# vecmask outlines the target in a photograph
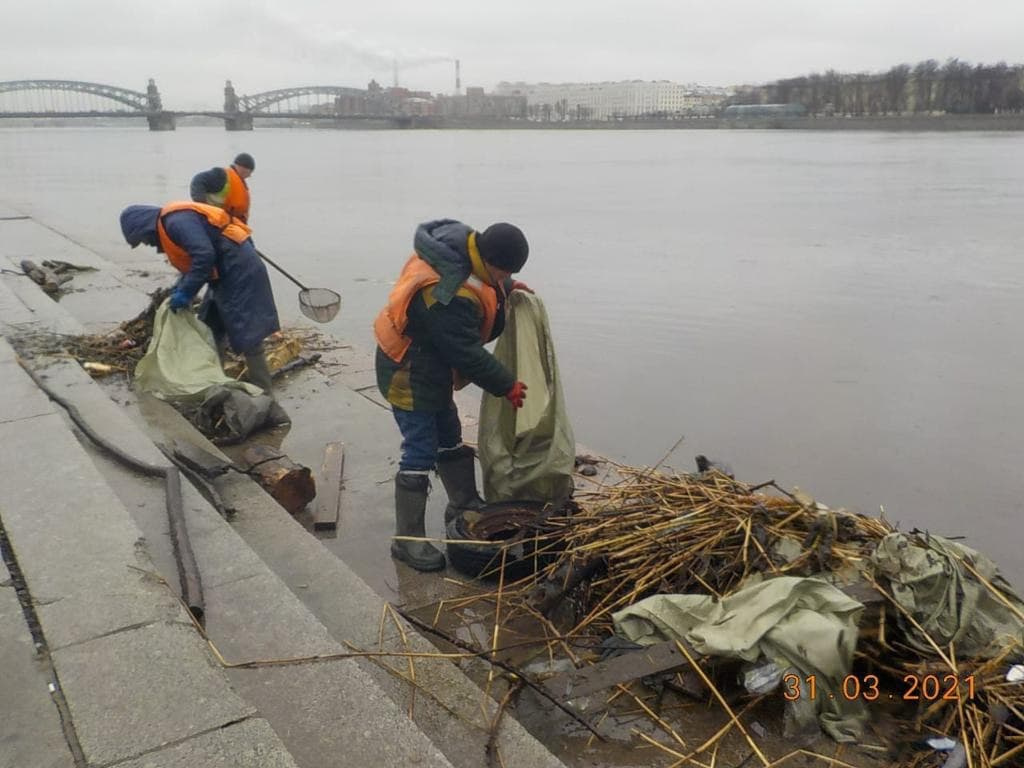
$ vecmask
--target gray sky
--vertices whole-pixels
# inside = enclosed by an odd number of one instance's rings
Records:
[[[429,2],[330,0],[180,0],[158,3],[129,0],[17,0],[5,7],[0,32],[0,80],[47,78],[90,80],[143,91],[148,77],[155,77],[167,108],[220,107],[224,80],[232,79],[240,95],[296,85],[336,85],[364,87],[371,77],[388,86],[393,81],[392,60],[398,56],[400,85],[449,94],[454,89],[454,58],[461,59],[462,84],[491,88],[502,79],[557,82],[632,79],[661,79],[717,85],[757,82],[827,70],[881,71],[896,63],[955,57],[974,63],[1024,62],[1024,0],[620,0],[616,2],[555,0],[433,0]]]

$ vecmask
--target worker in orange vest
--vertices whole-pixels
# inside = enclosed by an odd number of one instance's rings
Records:
[[[233,217],[245,222],[249,221],[250,197],[247,180],[255,170],[255,162],[251,155],[243,152],[237,155],[231,165],[226,168],[217,167],[197,174],[192,178],[190,185],[190,196],[193,201],[215,205],[224,209]]]
[[[483,346],[502,333],[505,323],[505,299],[511,290],[530,288],[510,277],[524,267],[530,247],[520,228],[507,223],[494,224],[481,233],[455,220],[439,220],[420,225],[414,237],[414,248],[374,325],[377,346],[375,367],[379,389],[388,400],[402,435],[401,458],[395,480],[396,536],[423,538],[430,470],[436,469],[450,500],[446,518],[465,508],[478,508],[483,504],[477,492],[473,450],[462,443],[461,424],[452,391],[471,382],[520,409],[526,396],[526,386]],[[428,542],[397,539],[391,543],[391,556],[423,572],[445,568],[445,556]]]
[[[245,357],[250,381],[272,396],[272,378],[263,345],[264,339],[281,329],[268,273],[252,242],[249,228],[218,207],[184,200],[162,206],[130,205],[121,212],[120,223],[125,240],[133,249],[141,244],[152,246],[165,255],[180,275],[169,298],[169,308],[172,312],[191,311],[193,301],[204,286],[208,288],[199,312],[200,319],[209,326],[220,350],[229,343],[232,349]]]

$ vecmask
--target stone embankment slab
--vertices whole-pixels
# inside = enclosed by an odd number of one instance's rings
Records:
[[[155,573],[137,527],[57,412],[45,410],[29,377],[13,359],[6,341],[0,340],[6,362],[0,363],[0,384],[12,406],[0,422],[0,458],[6,471],[0,474],[0,517],[11,556],[16,562],[38,623],[44,651],[53,668],[55,693],[66,701],[70,728],[88,765],[104,765],[150,753],[236,723],[255,718],[256,710],[234,691],[181,606]],[[269,753],[280,753],[285,765],[294,765],[275,736],[262,747]],[[47,719],[42,718],[26,735],[32,741]]]

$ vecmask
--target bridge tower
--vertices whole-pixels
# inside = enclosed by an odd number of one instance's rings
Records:
[[[239,108],[239,101],[230,79],[226,83],[224,91],[225,99],[224,103],[225,123],[226,130],[231,131],[249,131],[253,130],[253,118],[251,114],[247,112],[242,112]]]
[[[176,125],[174,113],[163,110],[160,94],[153,78],[148,81],[146,94],[147,100],[147,119],[150,131],[174,131]]]

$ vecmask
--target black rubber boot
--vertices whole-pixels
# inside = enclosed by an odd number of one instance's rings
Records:
[[[249,382],[261,388],[269,396],[273,397],[272,386],[272,377],[268,362],[262,345],[254,351],[244,355],[247,368],[247,373],[246,377]]]
[[[469,446],[463,445],[456,449],[438,453],[437,472],[447,493],[449,501],[445,511],[445,523],[450,522],[460,510],[481,510],[485,503],[477,491],[474,456],[473,450]]]
[[[430,479],[425,475],[398,472],[395,479],[396,536],[424,537],[425,533],[424,518]],[[393,540],[391,544],[391,555],[420,571],[434,571],[443,569],[446,564],[444,556],[437,548],[425,541],[417,541]]]

